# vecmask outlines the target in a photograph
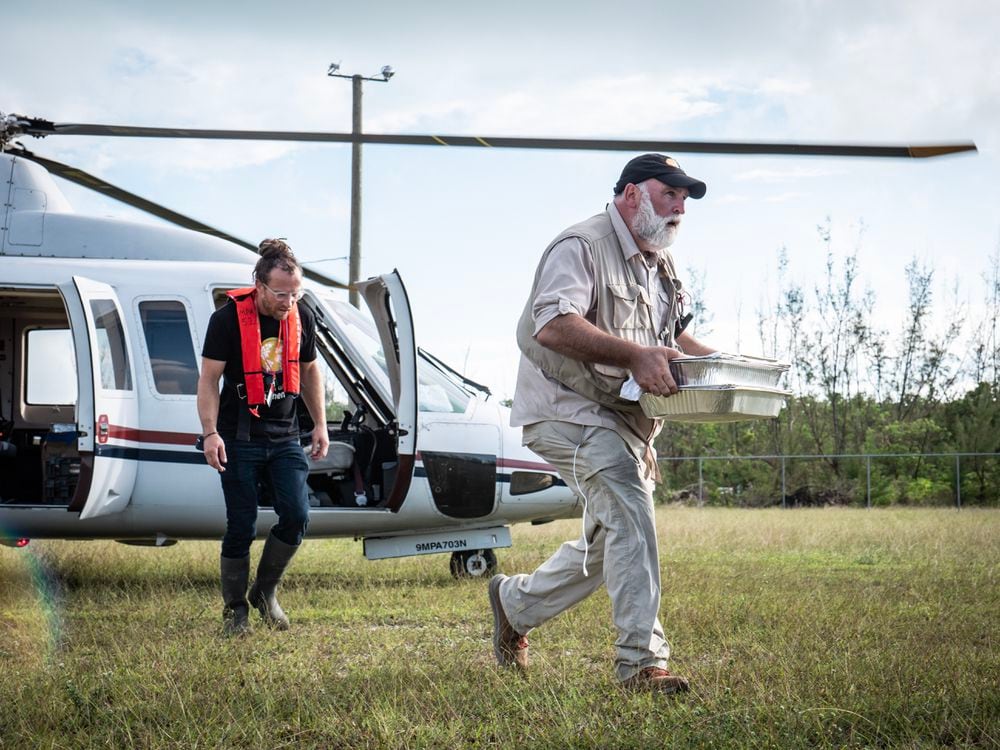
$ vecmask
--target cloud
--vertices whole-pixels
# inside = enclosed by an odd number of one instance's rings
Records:
[[[146,82],[153,80],[168,80],[172,78],[182,84],[189,84],[196,81],[196,77],[191,70],[175,61],[167,61],[156,55],[151,54],[146,50],[130,47],[118,48],[115,55],[108,64],[107,70],[114,77],[125,80],[136,79]]]
[[[976,123],[996,122],[1000,112],[1000,63],[993,50],[997,32],[995,8],[986,2],[961,2],[949,5],[927,2],[891,2],[866,7],[864,13],[854,13],[838,4],[814,4],[799,33],[813,44],[810,53],[796,57],[784,75],[809,82],[809,87],[785,97],[783,104],[789,126],[805,136],[818,135],[852,139],[938,139],[944,137],[991,137]]]
[[[437,123],[449,121],[462,132],[504,135],[600,136],[617,137],[663,130],[664,126],[713,116],[720,111],[715,81],[697,80],[674,86],[650,74],[636,74],[625,77],[602,75],[556,84],[550,81],[530,82],[499,92],[482,91],[471,85],[468,89],[473,95],[459,98],[450,95],[437,101],[425,101],[394,109],[373,119],[370,129],[385,132],[427,129],[434,130]]]
[[[757,195],[753,196],[737,193],[732,193],[726,194],[718,198],[713,198],[713,204],[718,205],[735,205],[744,204],[754,201],[763,201],[769,203],[784,203],[796,200],[801,198],[806,194],[796,191],[785,191],[787,192],[769,195]]]
[[[756,86],[756,91],[760,94],[768,96],[799,96],[809,94],[813,88],[807,81],[800,79],[796,79],[776,77],[772,76],[765,79]]]
[[[750,196],[743,194],[736,194],[730,193],[713,199],[717,205],[721,205],[740,204],[749,202],[751,200]]]
[[[14,96],[4,107],[57,119],[175,126],[349,131],[350,127],[350,84],[325,77],[325,65],[333,58],[362,62],[361,73],[377,70],[377,62],[393,62],[400,74],[389,84],[365,84],[365,128],[373,132],[424,132],[517,135],[785,140],[933,140],[971,136],[989,149],[996,138],[976,124],[1000,120],[1000,57],[992,53],[997,23],[990,20],[989,4],[966,1],[945,9],[926,2],[887,2],[876,7],[818,1],[798,5],[762,1],[749,10],[737,3],[670,14],[661,9],[651,10],[650,25],[669,21],[674,41],[669,60],[639,60],[627,55],[605,58],[581,53],[611,31],[598,22],[597,9],[584,7],[572,23],[572,42],[551,38],[552,14],[540,9],[536,26],[518,31],[522,49],[514,56],[503,18],[473,39],[448,23],[417,22],[419,41],[402,32],[409,15],[403,11],[380,45],[395,52],[384,60],[365,45],[338,40],[336,55],[329,51],[329,31],[341,17],[316,8],[313,23],[295,32],[269,15],[274,27],[269,38],[245,19],[235,26],[210,12],[197,27],[149,14],[123,13],[102,2],[105,14],[52,29],[52,54],[39,57],[6,86]],[[236,164],[253,164],[282,157],[288,151],[251,148],[226,151],[190,152],[178,145],[185,167],[233,157]],[[81,27],[101,35],[83,45]],[[760,32],[746,35],[746,24],[759,20]],[[31,50],[15,36],[13,53]],[[473,11],[468,23],[483,22]]]
[[[802,197],[804,193],[791,191],[773,195],[768,195],[763,198],[764,201],[770,203],[784,203],[796,200]]]
[[[840,168],[795,166],[782,169],[766,169],[762,168],[749,170],[733,175],[732,179],[736,182],[744,182],[748,181],[761,182],[770,184],[793,181],[801,179],[822,178],[846,174],[847,170]]]
[[[204,181],[212,179],[219,172],[263,165],[281,160],[296,148],[293,144],[264,142],[176,140],[158,144],[145,139],[123,139],[88,140],[84,145],[68,145],[55,141],[35,150],[109,180],[116,170],[145,171],[157,176],[182,174],[186,180]]]

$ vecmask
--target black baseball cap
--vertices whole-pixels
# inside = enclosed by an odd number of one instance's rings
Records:
[[[689,176],[681,169],[677,161],[668,156],[650,153],[635,157],[626,164],[617,183],[614,188],[614,195],[620,195],[628,184],[638,184],[650,178],[655,178],[668,185],[675,187],[683,187],[688,189],[690,197],[700,199],[705,195],[707,188],[705,183]]]

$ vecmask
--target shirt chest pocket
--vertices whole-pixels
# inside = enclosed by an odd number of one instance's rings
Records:
[[[636,284],[608,284],[607,287],[611,301],[612,324],[615,329],[631,329],[648,327],[649,321],[650,300],[645,289]]]
[[[676,300],[672,293],[661,288],[657,293],[656,305],[654,311],[658,336],[661,342],[669,346],[673,346],[674,339],[673,322],[676,316]]]

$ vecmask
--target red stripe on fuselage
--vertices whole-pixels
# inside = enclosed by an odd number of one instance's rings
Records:
[[[199,433],[175,432],[144,430],[118,425],[109,425],[109,437],[121,440],[161,444],[175,444],[192,446]]]

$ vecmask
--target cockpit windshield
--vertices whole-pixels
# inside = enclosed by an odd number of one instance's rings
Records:
[[[362,311],[341,300],[324,297],[327,308],[335,315],[341,329],[359,355],[378,366],[369,368],[387,400],[391,390],[385,356],[375,323],[366,311]],[[468,407],[473,395],[466,387],[434,365],[421,353],[417,357],[418,409],[422,412],[464,413]]]

